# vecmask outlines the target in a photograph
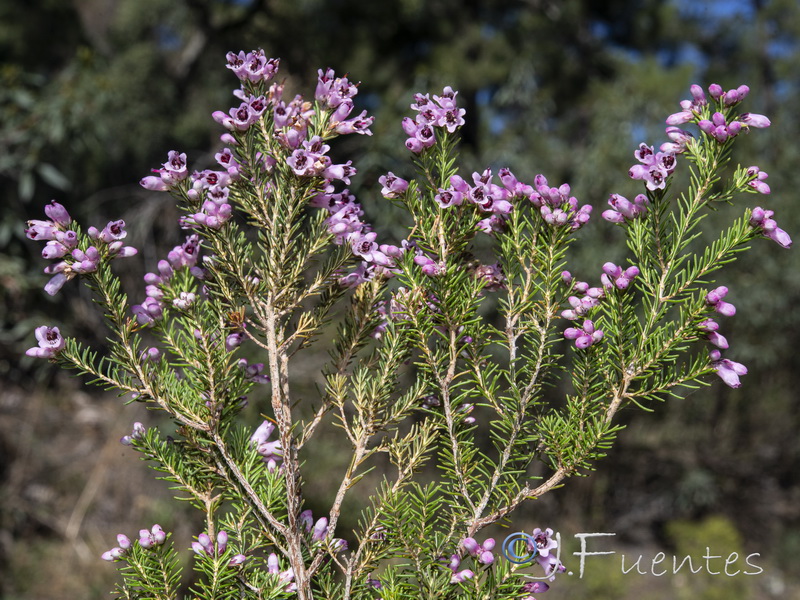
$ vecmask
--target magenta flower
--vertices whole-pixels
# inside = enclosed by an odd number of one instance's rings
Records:
[[[784,248],[791,248],[792,241],[788,233],[778,227],[776,221],[772,218],[774,211],[770,210],[766,210],[760,207],[755,207],[752,211],[749,223],[754,227],[761,230],[763,235],[774,241]]]
[[[741,385],[739,377],[747,374],[748,370],[744,365],[727,359],[722,359],[720,350],[712,350],[709,354],[710,364],[720,378],[729,386],[733,388],[739,388]]]
[[[35,336],[38,342],[38,346],[31,348],[26,351],[26,355],[38,358],[54,358],[65,346],[65,340],[61,335],[59,329],[55,327],[41,326],[35,329]]]

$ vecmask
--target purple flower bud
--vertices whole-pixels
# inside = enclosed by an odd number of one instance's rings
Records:
[[[744,113],[739,116],[739,120],[748,127],[759,128],[765,128],[770,127],[771,123],[770,119],[763,115],[754,113]]]
[[[462,541],[462,545],[463,545],[465,549],[470,555],[475,556],[481,548],[477,541],[471,537],[467,537]]]
[[[328,532],[328,518],[322,517],[314,525],[311,539],[315,542],[324,540],[327,536]]]
[[[157,545],[163,544],[166,539],[166,534],[163,530],[160,525],[156,524],[151,528],[152,535]]]
[[[68,227],[71,222],[71,218],[64,206],[58,203],[53,199],[50,204],[45,206],[44,211],[47,217],[62,227]]]
[[[232,557],[229,563],[229,566],[236,566],[240,565],[244,563],[246,559],[246,556],[242,554],[237,554]]]
[[[729,386],[733,388],[739,388],[741,385],[739,377],[745,375],[748,371],[746,367],[740,363],[735,362],[728,359],[722,359],[721,354],[719,350],[712,350],[709,354],[710,363],[711,367],[715,370],[719,377]]]
[[[306,533],[310,532],[313,526],[313,512],[309,509],[301,512],[298,518],[299,522],[304,529]]]
[[[724,286],[720,286],[706,294],[706,302],[709,306],[713,307],[715,311],[726,316],[733,316],[736,312],[735,306],[722,300],[728,293],[728,288]]]

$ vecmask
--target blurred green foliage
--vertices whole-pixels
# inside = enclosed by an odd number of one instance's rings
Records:
[[[225,51],[263,47],[268,55],[282,58],[281,71],[292,93],[312,94],[317,69],[329,66],[362,82],[357,100],[377,118],[371,139],[351,135],[336,151],[360,167],[353,189],[377,227],[390,238],[398,213],[379,198],[377,177],[391,169],[402,176],[403,136],[399,123],[415,91],[434,92],[452,84],[468,112],[463,137],[467,168],[509,167],[526,182],[541,172],[554,184],[569,181],[577,198],[595,205],[595,226],[584,228],[576,250],[583,261],[580,279],[595,280],[603,261],[624,261],[622,238],[598,218],[611,191],[633,196],[638,186],[625,176],[638,142],[662,143],[664,116],[677,110],[691,83],[751,86],[748,109],[769,115],[774,127],[753,133],[742,147],[768,173],[773,195],[747,200],[774,210],[780,226],[800,239],[800,212],[792,206],[800,181],[800,123],[796,112],[800,93],[800,6],[793,0],[608,0],[387,0],[34,0],[0,3],[0,379],[27,387],[32,376],[48,380],[52,371],[20,356],[31,343],[34,326],[69,322],[69,333],[103,346],[89,298],[69,284],[53,302],[40,291],[46,279],[37,246],[24,239],[22,222],[42,216],[42,205],[55,197],[81,222],[101,226],[113,218],[125,218],[144,264],[129,267],[128,290],[141,297],[140,278],[180,238],[166,198],[141,190],[136,182],[175,148],[187,152],[195,168],[211,166],[220,130],[208,116],[231,105],[234,79],[222,69]],[[719,275],[739,313],[721,325],[731,344],[730,356],[751,368],[740,391],[718,386],[656,408],[655,415],[636,415],[599,473],[542,508],[542,515],[587,514],[628,531],[634,539],[653,539],[665,522],[723,511],[736,526],[757,521],[764,540],[783,540],[775,547],[794,548],[800,523],[800,409],[796,391],[800,386],[800,271],[796,254],[764,240],[765,248]],[[11,537],[24,535],[26,524],[15,522]]]

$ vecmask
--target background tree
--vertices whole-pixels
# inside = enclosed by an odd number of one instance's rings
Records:
[[[635,187],[623,178],[638,142],[663,142],[662,118],[674,111],[691,83],[750,84],[754,112],[769,114],[774,126],[746,143],[768,173],[774,197],[769,202],[790,234],[800,234],[800,216],[790,209],[791,191],[798,188],[798,125],[800,9],[792,0],[687,1],[621,0],[600,3],[587,0],[394,0],[387,2],[308,0],[36,0],[0,3],[0,304],[0,374],[5,382],[0,407],[0,566],[0,594],[21,595],[19,552],[23,540],[62,540],[93,542],[80,526],[67,527],[75,505],[52,497],[87,489],[84,477],[57,462],[62,456],[83,462],[103,444],[117,418],[125,427],[134,417],[96,408],[96,400],[64,401],[64,383],[20,357],[40,314],[73,322],[75,334],[91,341],[97,330],[86,297],[74,293],[66,305],[41,301],[42,263],[22,234],[22,221],[38,217],[39,206],[55,196],[80,220],[99,223],[122,213],[147,265],[178,241],[162,197],[144,192],[135,183],[179,144],[203,168],[211,163],[217,138],[208,117],[213,110],[229,106],[232,83],[218,67],[229,49],[263,47],[268,55],[280,57],[289,90],[327,66],[364,81],[357,99],[377,117],[372,138],[347,141],[342,151],[356,158],[361,171],[352,189],[370,205],[378,197],[377,176],[397,167],[404,137],[398,123],[415,91],[455,87],[469,115],[463,143],[474,165],[508,166],[523,178],[541,172],[554,181],[569,181],[578,199],[594,204],[597,219],[610,192],[630,193]],[[800,576],[789,557],[800,548],[800,529],[798,361],[800,275],[794,256],[775,248],[750,260],[727,282],[744,317],[725,325],[749,371],[744,388],[734,392],[720,385],[683,400],[665,402],[648,419],[634,418],[600,471],[585,482],[574,482],[542,505],[542,514],[623,532],[633,541],[672,544],[667,523],[721,513],[737,524],[759,523],[757,550],[769,549],[784,572]],[[621,244],[611,227],[586,227],[580,245],[587,277],[599,271],[598,245]],[[77,454],[74,431],[52,432],[75,417],[76,403],[97,414],[84,432],[94,442]],[[125,492],[106,501],[85,500],[111,522]],[[397,215],[388,207],[369,218],[389,235]],[[134,295],[142,273],[132,270],[128,287]],[[118,454],[114,445],[96,464]],[[27,438],[22,421],[39,437]]]

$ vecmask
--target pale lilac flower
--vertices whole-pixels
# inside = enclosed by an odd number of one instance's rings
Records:
[[[660,147],[661,152],[675,154],[679,154],[684,152],[688,144],[693,138],[691,132],[675,127],[671,126],[666,128],[666,133],[671,142],[664,142]]]
[[[722,300],[727,294],[729,290],[726,286],[720,286],[715,289],[707,293],[705,300],[707,304],[713,308],[717,312],[725,316],[733,316],[736,312],[735,306]]]
[[[322,517],[314,525],[311,538],[313,542],[318,542],[323,540],[327,537],[328,531],[328,518]]]
[[[140,546],[146,549],[152,548],[154,546],[163,544],[166,539],[166,534],[163,530],[160,525],[156,524],[150,530],[142,529],[139,532],[139,542]]]
[[[476,268],[474,274],[476,278],[483,281],[484,285],[483,289],[487,291],[496,291],[503,288],[505,284],[505,278],[498,262],[492,265],[481,265]]]
[[[379,250],[379,246],[375,241],[377,234],[376,232],[363,233],[351,233],[348,238],[354,255],[361,257],[364,261],[378,265],[387,266],[394,266],[393,261]]]
[[[763,171],[762,172],[758,166],[750,166],[747,170],[747,176],[753,178],[747,184],[761,194],[770,194],[771,190],[769,186],[765,181],[768,177],[767,173]]]
[[[246,561],[246,556],[242,554],[237,554],[232,557],[228,564],[230,566],[238,566],[242,564]]]
[[[234,332],[225,337],[225,345],[226,351],[231,352],[243,342],[245,336],[244,332]]]
[[[26,355],[38,358],[54,358],[65,346],[65,340],[61,335],[58,327],[40,326],[35,329],[35,336],[38,342],[38,346],[31,348],[26,351]]]
[[[414,257],[414,262],[421,267],[422,271],[425,275],[434,277],[444,274],[445,270],[444,265],[433,260],[423,254],[419,254]]]
[[[381,193],[384,198],[389,199],[393,199],[401,197],[406,191],[408,187],[408,181],[396,176],[391,171],[384,175],[379,177],[378,181],[382,186]]]
[[[627,220],[633,220],[644,214],[650,205],[646,195],[642,194],[638,194],[632,202],[626,198],[618,194],[611,194],[607,203],[612,207],[612,210],[607,210],[602,213],[602,217],[606,220],[613,223],[623,223]]]
[[[774,241],[784,248],[791,248],[792,241],[788,233],[778,227],[776,221],[772,218],[774,211],[770,210],[766,210],[760,207],[755,207],[752,211],[751,216],[749,221],[752,226],[761,230],[764,236]]]
[[[275,552],[269,555],[267,562],[268,573],[277,576],[279,584],[283,589],[284,592],[290,593],[296,591],[296,585],[293,581],[294,577],[294,572],[291,567],[285,571],[280,571],[279,559]]]
[[[195,301],[196,297],[194,293],[190,292],[180,292],[179,296],[173,299],[173,306],[181,310],[185,310],[189,308]]]
[[[727,359],[722,359],[720,350],[713,350],[709,353],[710,365],[714,369],[720,378],[729,386],[733,388],[739,388],[741,385],[739,377],[747,374],[748,370],[744,365]]]
[[[132,311],[140,325],[147,326],[152,325],[163,316],[163,303],[152,297],[148,297],[142,304],[132,306]]]
[[[30,220],[26,222],[29,227],[25,230],[25,234],[28,239],[39,241],[55,240],[57,232],[60,231],[55,222],[40,220]]]
[[[127,446],[131,446],[134,442],[142,439],[146,432],[145,428],[141,422],[135,422],[133,425],[132,434],[124,436],[120,439],[120,443]]]
[[[58,226],[65,228],[69,226],[71,222],[71,217],[64,206],[52,199],[49,205],[45,205],[44,209],[45,215]]]
[[[540,581],[532,581],[527,583],[522,586],[522,591],[526,593],[544,593],[549,589],[549,585],[547,583]]]
[[[300,525],[305,531],[306,533],[310,533],[312,529],[314,521],[313,520],[313,515],[312,510],[308,509],[303,511],[302,511],[298,517],[298,521]]]
[[[712,319],[706,319],[699,323],[698,324],[698,328],[703,333],[705,338],[720,349],[727,349],[729,346],[725,337],[718,333],[719,325]]]
[[[769,118],[763,115],[754,113],[742,113],[738,118],[746,127],[761,128],[766,128],[771,126],[771,122]]]

